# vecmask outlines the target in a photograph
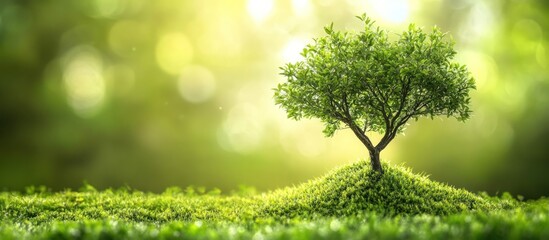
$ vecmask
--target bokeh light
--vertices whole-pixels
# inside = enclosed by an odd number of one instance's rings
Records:
[[[93,115],[101,106],[105,96],[105,85],[103,75],[102,63],[96,51],[92,47],[86,46],[79,46],[68,53],[65,60],[65,67],[63,77],[67,94],[67,100],[76,113],[81,116],[86,117]]]
[[[181,74],[177,83],[178,89],[182,97],[186,100],[193,103],[198,103],[206,101],[210,99],[214,94],[216,86],[216,82],[215,77],[207,68],[200,66],[195,65],[185,66],[181,72]]]
[[[29,185],[48,185],[54,189],[77,188],[84,179],[99,189],[126,185],[146,191],[161,191],[169,186],[201,185],[229,190],[241,184],[253,185],[262,191],[299,183],[320,175],[338,165],[368,159],[367,151],[349,130],[338,131],[333,138],[323,137],[322,124],[318,119],[290,120],[284,111],[274,104],[272,87],[285,80],[278,68],[285,63],[300,61],[302,49],[324,33],[323,27],[333,22],[336,29],[361,31],[361,24],[354,16],[365,12],[394,38],[412,22],[428,30],[436,24],[456,42],[456,61],[466,65],[477,82],[477,90],[472,93],[472,118],[464,124],[444,117],[411,121],[404,135],[399,135],[381,155],[383,161],[410,166],[416,171],[429,173],[432,178],[474,191],[483,190],[491,193],[507,191],[531,197],[549,194],[548,162],[549,116],[548,4],[541,0],[393,0],[343,1],[327,0],[157,1],[132,0],[30,1],[0,0],[0,124],[0,188],[21,189]]]
[[[263,135],[264,127],[262,122],[258,115],[258,110],[250,103],[241,103],[231,108],[222,126],[219,138],[219,144],[227,150],[242,153],[248,153],[255,150],[261,146]]]
[[[182,33],[175,32],[173,33],[168,33],[162,36],[158,42],[156,48],[156,55],[157,61],[162,70],[168,73],[173,74],[178,74],[184,66],[188,64],[192,60],[193,54],[193,49],[187,37]]]
[[[126,1],[118,0],[93,0],[91,6],[92,4],[91,8],[94,12],[95,13],[91,15],[95,17],[109,18],[114,17],[121,13],[124,9]]]

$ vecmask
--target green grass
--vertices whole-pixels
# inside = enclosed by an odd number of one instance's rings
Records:
[[[364,161],[334,170],[325,176],[295,187],[290,187],[267,193],[253,194],[248,191],[227,195],[220,194],[218,190],[207,192],[199,188],[170,188],[161,194],[146,193],[127,189],[97,191],[87,184],[80,191],[49,192],[39,188],[29,188],[26,193],[8,192],[0,193],[0,239],[23,238],[57,239],[70,238],[97,239],[122,238],[160,238],[235,239],[246,238],[285,239],[380,238],[417,239],[434,238],[438,239],[489,238],[534,239],[549,238],[549,201],[545,199],[529,202],[521,202],[507,195],[500,197],[490,197],[484,194],[478,195],[430,180],[424,176],[411,173],[407,168],[384,165],[387,173],[381,176],[372,172]]]

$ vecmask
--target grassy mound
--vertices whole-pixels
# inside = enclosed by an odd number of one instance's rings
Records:
[[[259,195],[245,196],[225,196],[215,192],[199,194],[193,191],[184,191],[172,187],[162,194],[145,193],[137,191],[119,190],[97,191],[90,186],[78,192],[70,191],[55,193],[40,191],[28,194],[14,193],[0,193],[0,221],[27,221],[33,224],[47,223],[53,220],[68,221],[100,220],[105,219],[126,221],[159,223],[173,221],[191,222],[200,220],[214,222],[278,221],[296,218],[305,219],[313,219],[319,217],[355,216],[373,213],[385,216],[426,214],[441,216],[466,211],[489,211],[512,207],[517,201],[499,199],[495,200],[473,194],[464,190],[456,189],[447,185],[431,181],[424,176],[412,174],[408,169],[385,165],[386,173],[382,175],[372,172],[365,160],[335,170],[325,176],[294,187],[290,187]]]
[[[408,169],[403,167],[384,165],[385,174],[381,175],[372,171],[367,161],[362,161],[334,170],[325,176],[298,186],[278,190],[263,197],[266,202],[261,213],[266,216],[294,218],[320,215],[325,216],[349,216],[361,212],[374,212],[389,216],[407,214],[419,214],[446,215],[466,211],[489,211],[512,207],[516,203],[511,200],[495,200],[484,197],[434,181],[429,180],[425,175],[414,174]]]
[[[385,165],[386,173],[381,176],[370,171],[367,162],[358,162],[332,171],[323,177],[299,185],[261,194],[220,195],[218,191],[205,192],[201,189],[189,188],[185,190],[170,188],[161,194],[146,193],[126,189],[98,191],[88,185],[78,191],[51,192],[29,188],[28,193],[0,192],[0,239],[134,239],[139,238],[158,239],[371,239],[549,239],[549,200],[545,199],[528,202],[519,202],[511,197],[493,198],[478,195],[443,184],[431,181],[426,176],[413,174],[406,168]]]

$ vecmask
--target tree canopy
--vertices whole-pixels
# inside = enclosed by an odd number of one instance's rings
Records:
[[[446,34],[434,27],[431,33],[426,33],[420,28],[412,24],[402,34],[395,34],[396,39],[392,42],[388,32],[375,26],[373,21],[365,15],[356,17],[364,23],[364,28],[361,32],[340,31],[334,30],[333,25],[325,27],[325,36],[314,39],[314,43],[307,45],[301,54],[305,60],[287,64],[281,68],[283,76],[287,78],[286,82],[279,84],[275,90],[275,102],[287,111],[288,117],[297,120],[303,118],[318,118],[324,123],[326,136],[332,136],[339,129],[350,128],[365,146],[369,150],[373,168],[382,173],[383,171],[379,162],[379,154],[404,127],[408,120],[424,116],[431,117],[442,115],[463,121],[469,118],[471,111],[469,107],[469,91],[475,88],[474,80],[465,66],[451,61],[456,54],[453,42],[446,39]],[[384,135],[376,145],[368,137],[367,132],[377,132]]]

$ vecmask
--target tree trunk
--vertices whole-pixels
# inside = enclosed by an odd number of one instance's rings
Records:
[[[382,174],[384,173],[381,165],[379,157],[381,151],[374,146],[373,145],[369,139],[353,122],[347,124],[353,131],[354,133],[364,145],[368,150],[370,154],[370,158],[372,167],[373,170],[378,172],[378,173]]]
[[[379,151],[375,150],[369,150],[371,163],[372,167],[373,170],[379,172],[377,173],[383,174],[384,172],[381,165],[379,157],[380,153]]]

